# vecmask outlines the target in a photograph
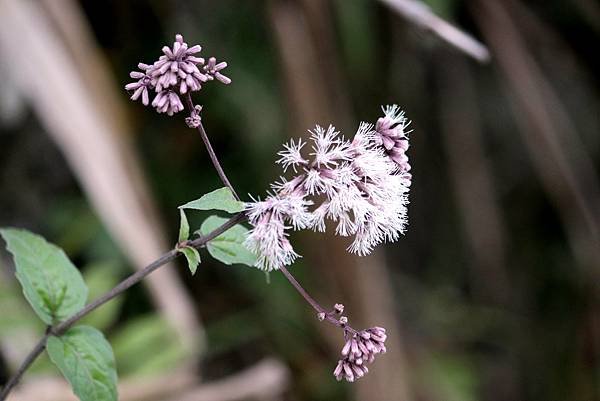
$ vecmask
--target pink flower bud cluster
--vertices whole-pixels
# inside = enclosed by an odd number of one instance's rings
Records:
[[[231,84],[231,80],[220,72],[227,66],[226,62],[217,63],[215,58],[211,57],[206,65],[204,58],[197,56],[201,49],[200,45],[189,46],[183,39],[182,35],[177,34],[172,48],[164,46],[162,50],[163,54],[151,65],[142,63],[138,64],[139,71],[133,71],[129,75],[138,81],[126,84],[125,89],[133,92],[131,99],[136,100],[141,97],[143,105],[150,105],[150,94],[153,90],[157,94],[152,102],[152,106],[160,113],[166,113],[170,116],[184,109],[180,96],[193,91],[199,91],[204,82],[216,79],[225,84]]]
[[[397,165],[403,176],[410,182],[411,178],[410,169],[411,169],[406,152],[409,146],[406,129],[410,123],[396,104],[383,108],[384,116],[378,119],[375,128],[376,141],[384,148],[386,153]]]
[[[385,328],[379,327],[374,327],[359,332],[351,333],[346,331],[347,340],[341,352],[342,357],[339,361],[333,373],[338,381],[344,379],[349,382],[353,382],[365,375],[369,371],[367,365],[373,363],[376,355],[382,353],[386,353],[385,341],[387,337]]]
[[[385,114],[374,128],[373,124],[361,123],[352,141],[346,140],[331,125],[326,129],[318,126],[310,133],[311,151],[303,152],[305,143],[300,140],[286,144],[277,162],[282,165],[284,172],[291,168],[296,175],[288,181],[284,176],[272,186],[273,192],[263,201],[257,200],[246,205],[249,221],[253,227],[246,242],[248,248],[259,256],[258,267],[268,271],[290,264],[299,256],[293,249],[287,237],[287,230],[291,228],[295,230],[310,228],[316,231],[325,232],[328,220],[334,223],[336,235],[355,237],[347,250],[360,255],[369,254],[379,243],[396,241],[405,230],[409,188],[411,183],[410,168],[405,152],[408,147],[408,138],[401,127],[406,126],[406,121],[395,105],[384,108]]]

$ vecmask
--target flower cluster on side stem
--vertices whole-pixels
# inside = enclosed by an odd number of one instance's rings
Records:
[[[382,353],[386,353],[385,341],[387,337],[385,328],[379,327],[373,327],[358,332],[354,331],[345,330],[344,335],[346,342],[341,352],[342,357],[339,361],[333,373],[338,381],[344,379],[349,382],[353,382],[369,372],[367,365],[373,363],[376,355]]]
[[[341,352],[341,356],[334,370],[333,374],[338,381],[344,379],[349,382],[353,382],[362,377],[369,372],[368,365],[374,362],[376,355],[381,354],[386,352],[385,342],[387,338],[386,329],[378,326],[358,331],[348,325],[348,318],[342,315],[345,307],[341,304],[335,304],[333,311],[328,312],[322,311],[317,314],[318,321],[322,321],[326,320],[339,327],[343,330],[345,342]]]
[[[335,222],[335,234],[342,236],[352,236],[353,240],[347,250],[358,255],[368,255],[379,243],[396,241],[405,230],[407,223],[408,194],[411,183],[410,165],[406,154],[409,144],[406,130],[407,120],[396,105],[384,107],[384,115],[375,124],[361,123],[353,139],[347,141],[332,125],[326,129],[318,126],[310,133],[311,151],[303,155],[305,143],[300,140],[285,144],[278,161],[285,171],[292,169],[296,175],[289,180],[283,177],[272,186],[272,190],[264,200],[255,200],[246,205],[249,221],[253,227],[246,243],[249,249],[258,255],[258,268],[270,271],[292,263],[298,256],[287,238],[289,229],[297,230],[309,228],[321,232],[326,230],[327,221]]]
[[[207,64],[204,58],[196,56],[201,50],[201,46],[195,45],[190,47],[178,33],[172,47],[164,46],[162,50],[163,54],[152,64],[138,63],[139,71],[130,72],[130,77],[137,80],[126,85],[125,89],[133,92],[131,97],[132,101],[141,98],[143,104],[147,106],[151,103],[158,113],[165,113],[170,116],[185,109],[180,97],[190,92],[199,91],[204,83],[215,79],[225,84],[231,83],[231,79],[222,74],[222,70],[228,66],[226,62],[217,62],[214,57],[210,57]],[[153,91],[157,94],[151,102],[150,95]]]

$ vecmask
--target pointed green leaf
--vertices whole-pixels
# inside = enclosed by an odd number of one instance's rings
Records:
[[[179,252],[183,253],[187,260],[188,266],[193,276],[194,275],[200,262],[200,256],[196,248],[188,246],[177,248]]]
[[[180,213],[180,221],[179,238],[179,242],[186,241],[189,237],[189,224],[185,213],[182,207],[179,209]]]
[[[13,255],[16,268],[16,276],[22,287],[24,295],[38,316],[47,324],[54,324],[67,318],[83,308],[87,299],[88,290],[79,271],[60,248],[48,242],[42,237],[25,230],[8,228],[0,230],[0,234],[7,243],[7,248]]]
[[[244,210],[244,203],[235,199],[234,195],[229,188],[224,187],[203,195],[200,199],[197,199],[179,207],[185,209],[208,210],[221,210],[230,213],[237,213]]]
[[[248,234],[248,230],[243,226],[238,224],[228,230],[207,243],[206,247],[210,254],[216,259],[228,265],[235,264],[243,264],[253,267],[256,262],[256,256],[245,247],[244,242]],[[203,222],[200,229],[201,235],[206,235],[213,231],[225,223],[228,219],[223,218],[216,216],[211,216]]]
[[[69,382],[74,392],[81,401],[114,401],[118,400],[117,389],[117,376],[112,348],[101,332],[90,326],[75,326],[60,337],[49,337],[47,344],[47,351],[52,361],[60,370],[63,375]]]

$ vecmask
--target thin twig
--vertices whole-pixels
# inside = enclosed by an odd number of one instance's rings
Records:
[[[286,268],[282,266],[280,269],[289,282],[293,285],[303,298],[319,313],[324,313],[325,311],[306,291]]]
[[[487,63],[490,59],[490,53],[486,46],[467,33],[461,30],[435,14],[432,11],[428,6],[420,1],[414,0],[379,0],[419,27],[430,30],[443,40],[459,50],[472,57],[482,63]]]
[[[43,351],[46,345],[46,342],[50,335],[58,336],[62,335],[74,324],[82,318],[97,308],[119,295],[132,286],[157,269],[178,257],[179,253],[176,247],[142,269],[129,276],[108,292],[99,298],[89,304],[70,318],[60,323],[55,326],[49,327],[46,333],[27,356],[17,371],[9,380],[0,393],[0,401],[4,401],[25,372],[33,362]],[[198,249],[203,246],[208,242],[245,219],[244,213],[239,213],[230,219],[222,225],[205,236],[189,241],[188,245]]]
[[[219,161],[213,149],[209,139],[205,130],[201,122],[200,122],[197,129],[204,143],[209,155],[212,162],[220,178],[224,185],[230,189],[237,200],[241,200],[240,199],[235,190],[228,179],[224,171],[221,166]],[[190,114],[194,113],[195,107],[190,93],[188,92],[185,97],[186,103]]]
[[[342,327],[351,332],[355,332],[355,330],[349,326],[340,322],[340,320],[332,316],[332,313],[328,312],[313,298],[308,293],[288,270],[282,265],[279,270],[282,272],[285,277],[305,300],[313,307],[318,314],[324,314],[324,319],[337,326]]]
[[[252,400],[268,400],[272,401],[279,400],[287,388],[291,378],[291,374],[288,367],[281,361],[269,358],[261,361],[241,371],[230,375],[222,379],[202,384],[192,390],[183,392],[169,398],[168,401],[229,401]]]
[[[320,314],[324,314],[326,320],[337,326],[343,327],[350,332],[355,332],[355,330],[349,326],[342,324],[339,320],[335,318],[313,299],[287,269],[282,265],[280,269],[286,278],[310,305]],[[239,200],[236,192],[227,177],[219,162],[218,158],[213,149],[206,133],[201,123],[197,128],[202,138],[216,170],[224,185],[230,188],[235,197]],[[191,117],[195,111],[195,107],[190,93],[188,92],[185,98]]]

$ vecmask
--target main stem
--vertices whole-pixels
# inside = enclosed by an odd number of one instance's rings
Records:
[[[140,270],[127,277],[108,292],[99,298],[87,305],[81,310],[68,319],[54,326],[49,327],[44,335],[30,352],[15,373],[8,381],[0,393],[0,401],[5,401],[8,395],[21,378],[25,372],[30,366],[44,350],[48,339],[51,335],[58,336],[62,335],[74,324],[82,318],[97,308],[116,297],[154,271],[178,257],[180,254],[177,247],[162,255],[156,260]],[[245,219],[244,213],[239,213],[209,234],[187,242],[185,246],[191,246],[195,248],[199,248],[203,246],[208,242]]]
[[[332,316],[332,313],[327,311],[313,298],[308,293],[288,270],[283,266],[278,269],[283,273],[286,278],[303,298],[320,314],[324,314],[324,319],[337,326],[342,326],[342,324],[339,320]],[[345,326],[349,331],[354,331],[351,327]]]
[[[300,294],[319,314],[322,313],[325,315],[325,319],[334,324],[341,327],[346,327],[347,330],[354,331],[350,326],[343,325],[339,320],[332,316],[332,314],[328,312],[315,300],[308,293],[285,267],[283,265],[280,269],[286,278]],[[237,199],[240,200],[235,190],[228,179],[226,174],[222,168],[218,159],[212,147],[208,137],[201,122],[200,123],[197,128],[202,138],[216,170],[224,185],[229,188]],[[191,117],[195,112],[195,107],[190,93],[188,92],[185,98]]]
[[[44,350],[48,339],[51,335],[58,336],[62,335],[75,323],[94,310],[122,293],[151,273],[179,256],[178,248],[176,247],[142,269],[129,276],[108,292],[88,305],[68,319],[54,326],[49,327],[44,335],[30,352],[15,373],[8,381],[0,393],[0,401],[5,401],[8,395],[20,380],[24,373]],[[329,313],[315,300],[306,291],[287,269],[283,265],[280,269],[286,278],[307,302],[319,313],[325,314],[325,319],[330,322],[347,330],[354,332],[352,328],[343,324]],[[239,213],[207,235],[188,242],[184,245],[199,248],[230,228],[246,219],[245,213]],[[239,201],[238,196],[222,168],[203,127],[201,122],[197,128],[202,138],[214,166],[223,184],[229,188]],[[194,106],[189,92],[185,98],[191,114],[194,112]]]
[[[199,133],[204,143],[211,160],[220,178],[224,185],[230,189],[237,200],[241,200],[240,199],[235,190],[228,179],[224,171],[221,166],[208,137],[204,128],[201,122],[200,122],[196,129]],[[195,112],[195,108],[190,92],[188,92],[185,97],[187,106],[191,116]]]

